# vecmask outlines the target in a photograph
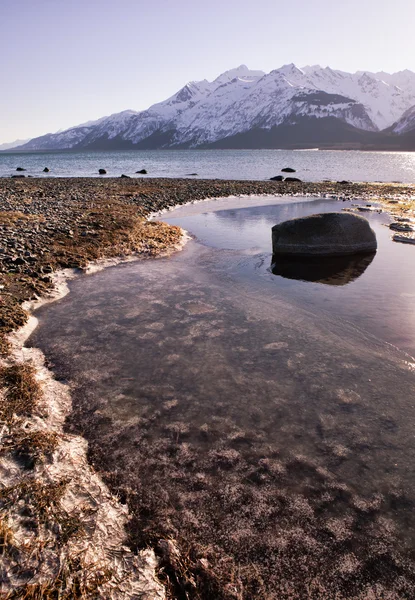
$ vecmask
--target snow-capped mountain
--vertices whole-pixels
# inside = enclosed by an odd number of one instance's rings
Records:
[[[170,148],[179,147],[207,147],[220,144],[223,148],[237,136],[247,140],[251,131],[274,136],[267,144],[289,144],[289,132],[296,130],[297,144],[306,143],[308,138],[319,141],[318,131],[324,129],[325,141],[341,144],[347,131],[347,142],[356,141],[373,144],[381,143],[388,138],[376,132],[389,128],[388,135],[399,134],[405,130],[398,127],[399,120],[415,103],[415,73],[404,71],[395,74],[360,72],[353,74],[315,66],[308,66],[301,69],[290,63],[268,73],[253,71],[243,65],[225,72],[211,82],[206,80],[190,82],[168,99],[140,112],[129,110],[56,133],[36,138],[21,146],[18,150],[71,149]],[[259,144],[257,135],[254,142],[251,135],[251,144]],[[410,127],[410,118],[404,127]],[[283,140],[279,134],[283,130]]]
[[[359,72],[352,74],[332,69],[328,67],[313,66],[300,69],[295,82],[308,86],[313,86],[317,89],[323,90],[329,93],[337,93],[354,99],[364,105],[371,119],[379,130],[385,129],[393,124],[402,114],[406,110],[415,103],[415,73],[412,80],[409,76],[406,84],[401,87],[394,83],[394,76],[383,77],[387,74],[382,73],[381,76],[367,72]],[[404,78],[397,77],[396,81],[404,82]]]
[[[392,127],[393,133],[400,135],[407,133],[411,131],[415,131],[415,105],[407,110],[402,116]]]

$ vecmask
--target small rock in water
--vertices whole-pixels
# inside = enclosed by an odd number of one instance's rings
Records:
[[[147,174],[147,170],[143,169],[138,171],[137,170],[136,174]]]
[[[369,205],[365,206],[357,206],[357,210],[361,211],[362,212],[382,212],[382,209],[374,207],[370,206],[372,205]]]
[[[26,171],[26,169],[21,167],[17,167],[16,170],[17,171]]]
[[[43,170],[43,172],[48,173],[46,172],[50,172],[50,169],[47,167],[46,166]]]
[[[392,238],[394,240],[392,241],[404,243],[411,244],[415,245],[415,236],[409,235],[405,236],[405,235],[394,234]]]
[[[280,175],[279,176],[275,176],[270,178],[271,181],[280,181],[278,182],[284,181],[284,177]]]
[[[406,222],[394,222],[389,225],[389,228],[396,231],[405,232],[411,232],[415,231],[415,227]]]
[[[132,178],[130,176],[123,174],[122,173],[121,178]]]
[[[291,173],[295,173],[296,171],[295,169],[288,167],[281,169],[281,172]]]
[[[184,176],[196,176],[199,174],[195,173],[189,173]]]
[[[107,174],[107,171],[105,169],[101,168],[100,168],[98,172],[100,173],[98,174],[104,175],[102,174]]]
[[[25,178],[25,175],[12,175],[12,178]]]
[[[285,180],[285,182],[301,182],[302,180],[298,178],[292,177],[287,177]]]

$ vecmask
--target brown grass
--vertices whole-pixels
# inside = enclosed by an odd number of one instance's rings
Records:
[[[66,490],[69,480],[67,479],[62,479],[55,483],[42,483],[34,479],[26,478],[21,481],[16,485],[0,488],[0,501],[4,508],[8,508],[21,500],[24,500],[27,511],[40,522],[44,522],[62,510],[59,504]]]
[[[5,358],[10,354],[11,346],[11,345],[7,338],[4,334],[0,333],[0,358]]]
[[[113,573],[107,568],[103,568],[95,564],[87,564],[80,558],[73,558],[67,560],[60,569],[58,574],[54,577],[41,582],[31,584],[29,583],[19,587],[4,596],[0,596],[4,600],[73,600],[94,599],[103,596],[99,592],[99,588],[104,584],[111,580]]]
[[[36,371],[33,365],[25,363],[5,367],[0,370],[0,387],[6,387],[4,397],[0,403],[0,419],[7,422],[11,421],[15,415],[21,416],[26,415],[32,415],[40,410],[39,404],[42,397],[42,388],[36,378]]]
[[[20,427],[16,427],[11,431],[9,435],[5,436],[0,452],[5,453],[5,452],[13,454],[18,457],[31,463],[42,462],[51,456],[58,446],[61,437],[58,433],[46,431],[28,431]]]
[[[0,225],[13,225],[19,221],[35,221],[44,220],[44,217],[42,215],[32,214],[26,214],[19,211],[0,211]]]
[[[9,524],[9,520],[7,515],[0,515],[0,555],[9,554],[10,550],[14,548],[14,533]]]

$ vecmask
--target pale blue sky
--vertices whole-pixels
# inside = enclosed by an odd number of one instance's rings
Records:
[[[0,0],[0,143],[36,136],[127,109],[140,110],[171,95],[191,79],[213,79],[220,73],[243,63],[254,69],[269,71],[286,63],[319,64],[349,71],[364,70],[393,72],[407,68],[415,71],[415,52],[413,38],[415,15],[415,0],[203,0]]]

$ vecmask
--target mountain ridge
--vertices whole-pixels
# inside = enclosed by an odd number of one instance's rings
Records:
[[[320,143],[353,144],[352,137],[360,147],[390,147],[397,150],[403,144],[406,148],[415,149],[415,135],[410,134],[415,127],[415,73],[408,70],[393,73],[360,71],[350,73],[316,65],[300,68],[291,63],[265,73],[242,65],[224,72],[211,82],[204,80],[188,82],[175,94],[143,111],[126,110],[55,133],[37,137],[18,147],[13,151],[61,150],[143,148],[186,148],[219,147],[244,139],[251,144],[259,144],[260,140],[292,146],[295,140],[299,147]],[[290,126],[293,135],[290,141]]]

